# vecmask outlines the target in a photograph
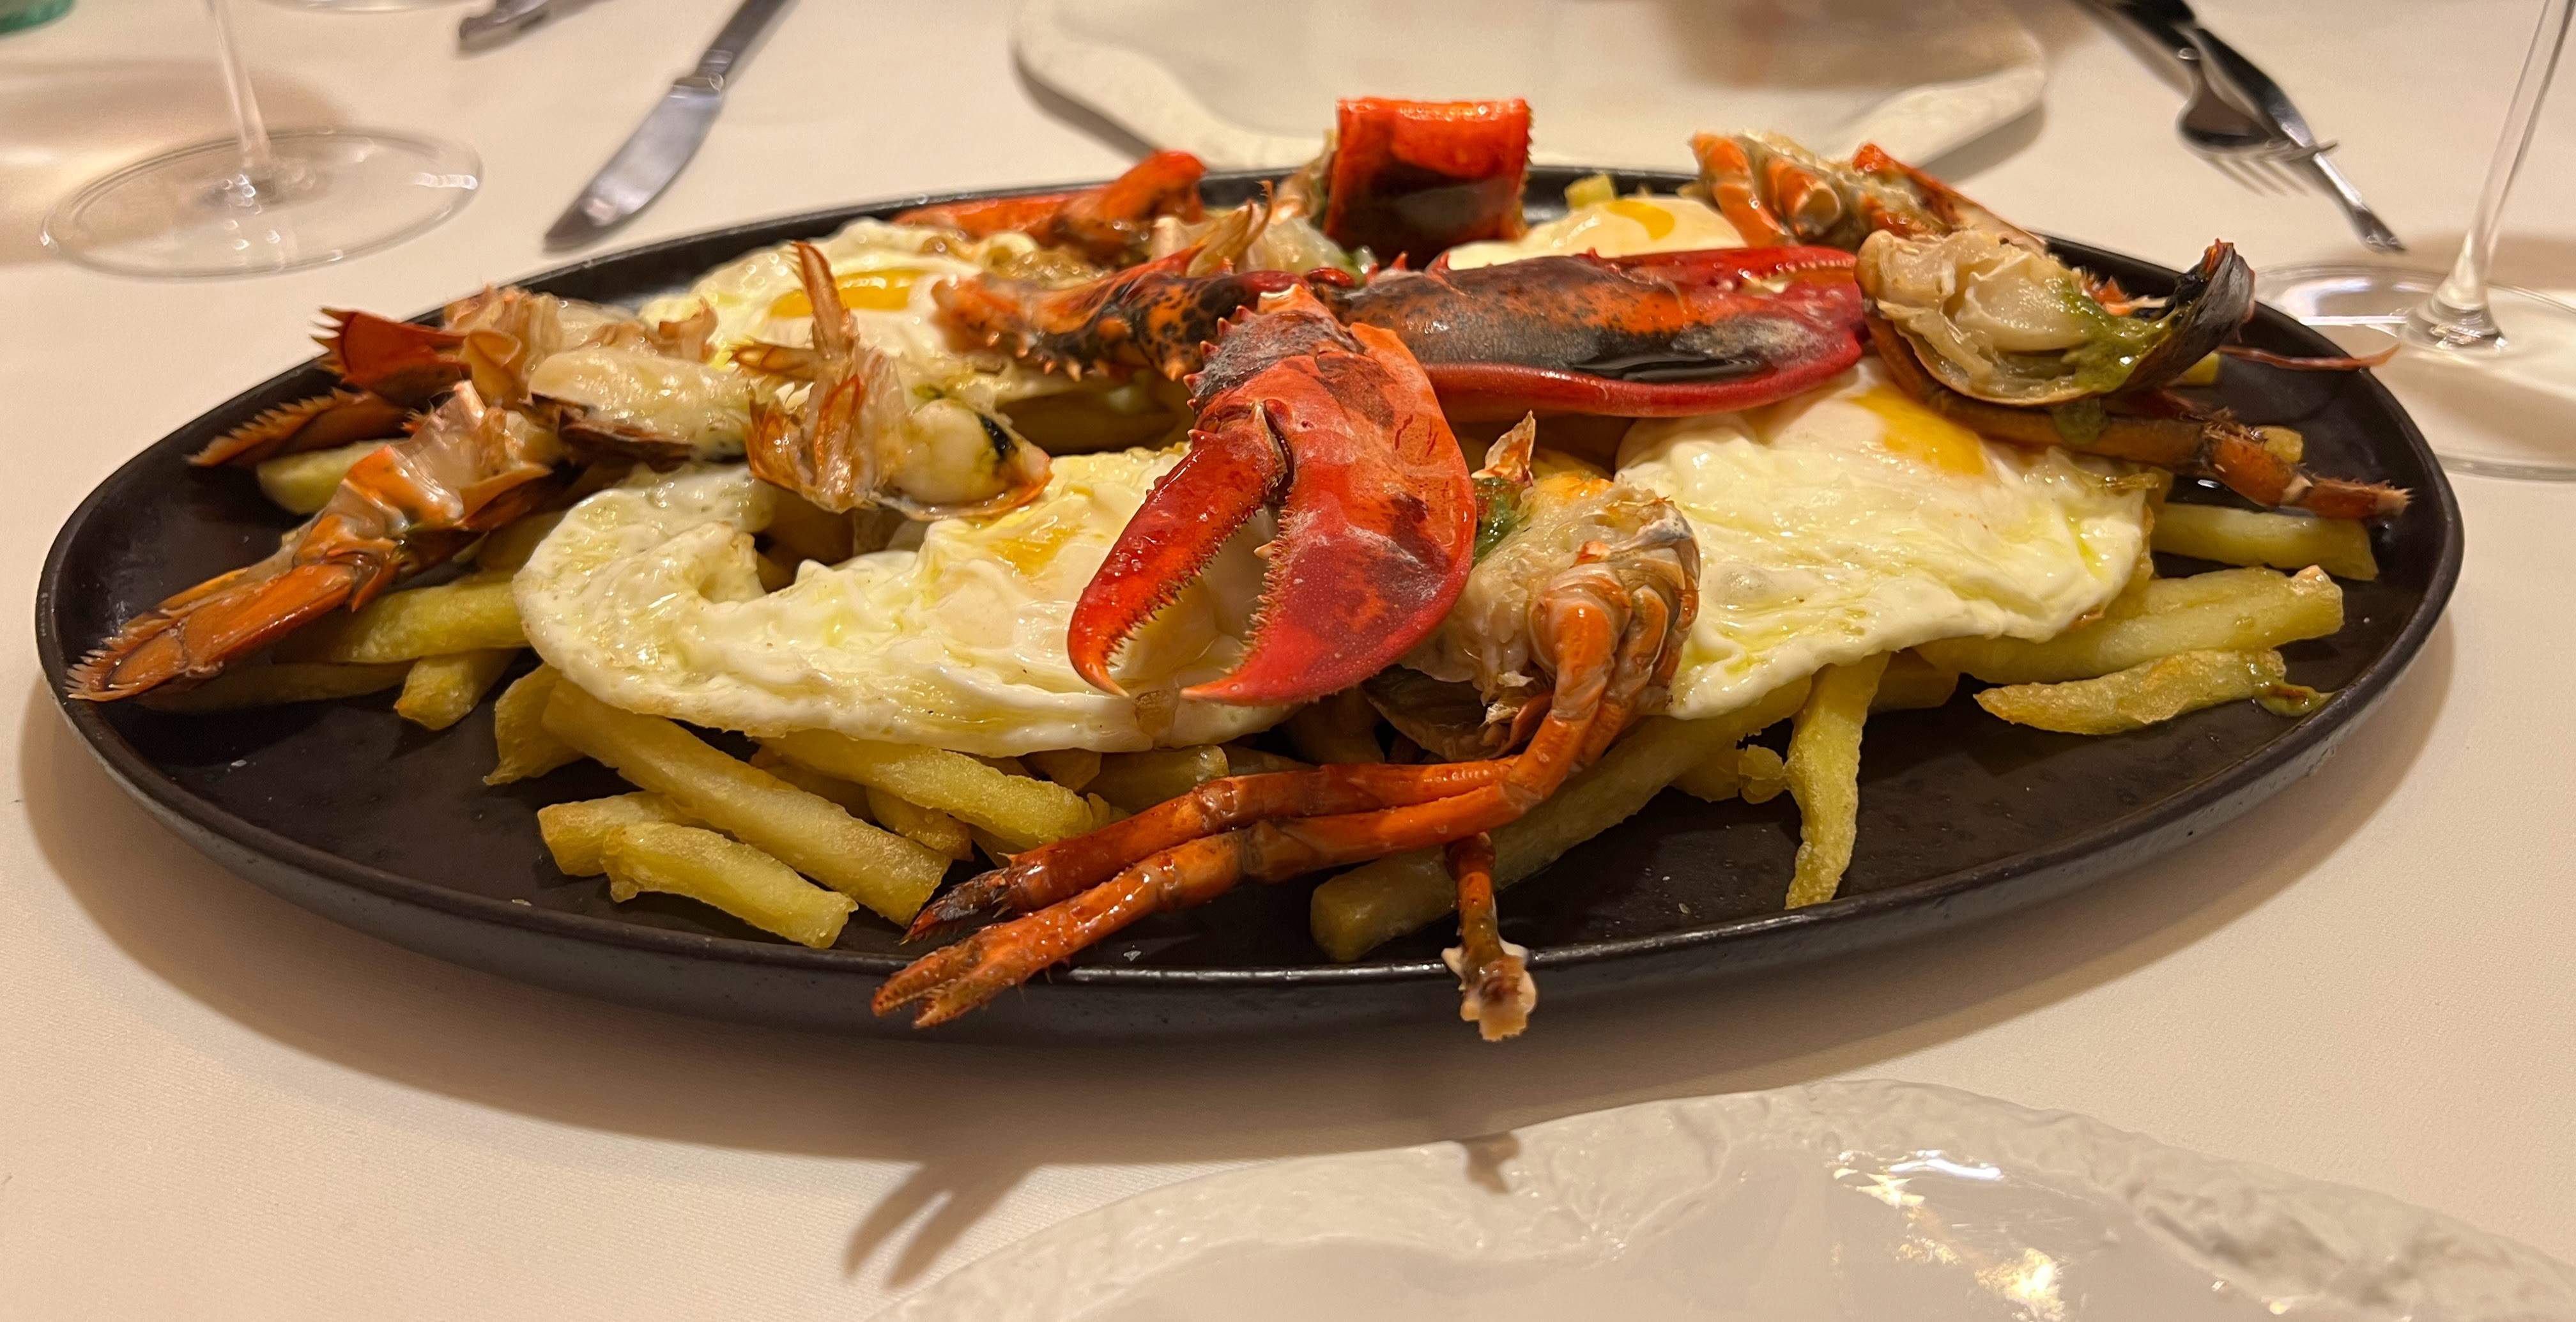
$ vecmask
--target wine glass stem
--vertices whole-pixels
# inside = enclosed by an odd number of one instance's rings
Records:
[[[2417,314],[2419,327],[2437,338],[2465,343],[2500,339],[2488,309],[2489,274],[2505,200],[2535,134],[2538,110],[2553,78],[2568,35],[2571,13],[2576,13],[2576,0],[2544,0],[2540,21],[2519,78],[2509,112],[2459,256],[2433,297],[2432,304]]]
[[[236,124],[246,181],[255,188],[258,181],[272,172],[272,151],[264,120],[235,39],[229,0],[206,0],[215,25],[219,58]]]

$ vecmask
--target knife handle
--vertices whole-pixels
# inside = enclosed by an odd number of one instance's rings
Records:
[[[2385,253],[2400,253],[2406,251],[2405,245],[2382,220],[2320,149],[2309,154],[2305,162],[2328,186],[2366,247],[2373,251]]]
[[[721,92],[727,79],[771,20],[791,0],[743,0],[702,56],[690,77],[713,91]]]

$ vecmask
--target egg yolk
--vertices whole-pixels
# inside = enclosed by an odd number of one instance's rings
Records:
[[[1980,477],[1988,472],[1988,462],[1983,443],[1976,433],[1890,388],[1876,387],[1854,397],[1853,402],[1879,418],[1883,426],[1879,441],[1887,450],[1952,474]]]
[[[913,285],[925,272],[917,268],[892,267],[840,274],[834,282],[845,308],[864,311],[901,311],[908,307]],[[802,289],[782,294],[769,306],[768,315],[774,318],[810,317],[814,311],[813,304]]]
[[[1620,198],[1604,205],[1604,210],[1635,222],[1643,228],[1649,241],[1660,241],[1674,229],[1676,221],[1671,212],[1646,200],[1635,198]]]

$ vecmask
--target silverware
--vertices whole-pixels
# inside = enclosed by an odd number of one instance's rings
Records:
[[[2336,144],[2319,141],[2302,114],[2280,86],[2239,51],[2200,25],[2186,0],[2104,0],[2107,7],[2167,42],[2179,36],[2200,58],[2185,62],[2195,77],[2205,71],[2222,92],[2233,91],[2267,123],[2280,146],[2279,157],[2296,160],[2326,185],[2367,247],[2378,252],[2403,252],[2403,244],[2327,157]],[[2261,151],[2238,146],[2209,147],[2217,151]]]
[[[2160,19],[2126,8],[2114,0],[2098,0],[2097,7],[2125,20],[2159,42],[2185,72],[2187,99],[2176,120],[2177,133],[2194,149],[2213,155],[2242,155],[2270,159],[2294,147],[2268,124],[2229,98],[2206,73],[2200,48],[2183,32]]]
[[[690,73],[674,81],[658,104],[546,233],[545,246],[555,250],[587,243],[632,217],[668,186],[695,153],[721,109],[727,80],[761,34],[791,0],[743,0]]]
[[[526,29],[551,16],[555,0],[492,0],[490,8],[484,12],[467,16],[458,23],[458,45],[461,50],[477,51],[491,48],[506,42]]]

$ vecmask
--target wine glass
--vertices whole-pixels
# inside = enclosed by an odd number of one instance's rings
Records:
[[[56,205],[43,226],[44,243],[72,261],[103,270],[147,277],[196,277],[279,272],[338,260],[422,233],[465,205],[479,185],[480,159],[461,145],[408,134],[350,129],[267,130],[237,48],[227,0],[208,0],[221,64],[236,124],[236,137],[181,147],[133,164],[91,183]]]
[[[2435,402],[2504,383],[2576,400],[2576,307],[2542,293],[2488,282],[2504,202],[2533,139],[2538,111],[2565,47],[2576,0],[2546,0],[2461,252],[2448,273],[2353,264],[2303,265],[2262,272],[2257,286],[2264,299],[2319,329],[2366,328],[2394,337],[2404,347],[2388,370],[2412,400],[2421,396]],[[2449,467],[2492,475],[2576,481],[2576,443],[2554,426],[2501,427],[2490,425],[2440,429],[2432,445]]]

